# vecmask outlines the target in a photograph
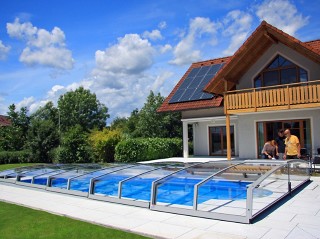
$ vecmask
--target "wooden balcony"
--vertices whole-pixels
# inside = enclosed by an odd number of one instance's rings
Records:
[[[320,80],[313,81],[283,85],[279,85],[267,87],[255,88],[240,90],[226,92],[224,96],[224,106],[225,114],[233,114],[255,112],[295,109],[320,107]]]

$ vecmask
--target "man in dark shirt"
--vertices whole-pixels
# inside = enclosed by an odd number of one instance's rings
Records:
[[[278,130],[278,136],[275,140],[277,144],[277,155],[278,159],[283,159],[283,158],[285,151],[285,144],[284,142],[286,137],[284,135],[284,131],[285,130],[282,129]]]

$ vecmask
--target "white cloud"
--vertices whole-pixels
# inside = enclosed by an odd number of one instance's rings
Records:
[[[174,49],[174,59],[170,63],[178,65],[190,64],[191,63],[197,61],[201,59],[201,51],[196,46],[201,39],[204,34],[206,34],[209,36],[209,40],[204,44],[215,44],[216,42],[215,35],[218,27],[215,23],[211,22],[209,18],[196,17],[190,21],[188,32],[176,46]]]
[[[298,31],[301,27],[305,26],[308,22],[309,17],[303,17],[302,14],[299,14],[295,5],[291,4],[289,0],[265,0],[261,5],[257,6],[257,10],[256,15],[259,17],[261,21],[264,20],[287,33],[291,35],[295,35],[296,31]]]
[[[172,46],[169,44],[165,44],[165,45],[160,47],[160,53],[162,53],[162,54],[167,52],[171,50],[172,50]]]
[[[160,31],[157,29],[153,30],[151,32],[147,31],[144,32],[142,36],[145,38],[147,38],[153,40],[163,39],[163,36],[162,36]]]
[[[25,107],[27,107],[29,113],[31,114],[35,112],[41,107],[45,106],[45,104],[49,101],[47,100],[36,101],[36,99],[32,96],[30,97],[24,98],[24,99],[16,104],[16,109],[20,110],[20,108]]]
[[[65,87],[61,85],[54,85],[51,89],[47,94],[47,98],[54,102],[56,102],[60,95],[65,93],[66,91]]]
[[[126,34],[123,38],[119,38],[117,43],[103,51],[96,51],[96,66],[92,73],[92,77],[86,80],[91,83],[90,90],[96,94],[100,101],[107,106],[112,117],[118,117],[129,116],[132,111],[136,108],[141,108],[151,90],[155,91],[159,91],[166,81],[173,74],[166,71],[158,73],[154,69],[151,76],[149,70],[153,65],[153,59],[156,53],[155,49],[147,39],[142,39],[138,34]],[[169,44],[166,48],[170,48]]]
[[[151,90],[155,92],[160,91],[161,88],[164,84],[166,80],[173,76],[173,72],[168,71],[164,71],[166,72],[163,72],[159,75],[157,76],[155,80],[151,86]]]
[[[159,23],[158,26],[160,29],[165,29],[167,27],[167,23],[164,21],[163,21]]]
[[[0,60],[5,60],[7,55],[10,50],[10,46],[5,46],[0,39]]]
[[[20,56],[20,61],[28,65],[35,65],[37,64],[55,68],[65,70],[72,69],[74,62],[71,51],[66,48],[64,32],[60,28],[56,27],[50,32],[44,29],[39,29],[35,27],[29,22],[24,23],[20,23],[20,21],[17,17],[13,23],[7,23],[7,31],[10,37],[19,39],[25,41],[27,45]]]
[[[241,46],[248,36],[251,29],[252,20],[253,20],[251,15],[247,13],[238,10],[234,10],[234,11],[229,12],[223,21],[224,28],[223,32],[223,36],[231,37],[231,41],[227,49],[223,51],[224,56],[225,55],[233,55],[234,52]]]
[[[138,74],[149,68],[153,64],[153,60],[154,50],[150,43],[147,39],[141,39],[140,35],[134,34],[127,34],[122,38],[118,38],[118,43],[108,48],[104,51],[98,50],[95,54],[96,64],[96,68],[93,72],[94,75],[99,74],[102,72],[113,73]]]

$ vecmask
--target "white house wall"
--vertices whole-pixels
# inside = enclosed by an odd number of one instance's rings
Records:
[[[257,154],[257,141],[256,122],[267,121],[283,120],[298,119],[310,119],[311,127],[312,130],[311,135],[311,140],[313,148],[312,150],[315,154],[316,149],[320,147],[320,109],[315,109],[311,110],[287,111],[280,112],[266,113],[252,114],[238,115],[238,122],[237,139],[236,144],[239,148],[239,158],[246,158],[244,159],[256,158]]]
[[[226,124],[225,119],[217,118],[213,117],[211,121],[201,122],[200,122],[193,124],[193,131],[194,133],[193,137],[194,155],[201,156],[208,156],[210,152],[209,153],[210,148],[209,143],[209,127],[218,126],[225,126]],[[237,128],[238,130],[237,124],[237,120],[235,119],[231,119],[231,123],[234,127],[235,135],[235,141],[237,140]],[[238,153],[238,144],[235,142],[235,146],[236,156]]]

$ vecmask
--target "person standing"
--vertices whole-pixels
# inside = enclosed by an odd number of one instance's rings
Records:
[[[284,131],[285,130],[282,129],[278,130],[278,136],[275,140],[277,144],[278,151],[276,156],[277,156],[278,159],[282,160],[285,152],[285,141],[286,137],[284,135]]]
[[[283,157],[285,159],[293,159],[300,158],[300,143],[298,137],[294,135],[291,135],[290,129],[286,129],[284,132],[285,137],[286,135],[285,143],[286,147],[285,148],[285,153]]]

